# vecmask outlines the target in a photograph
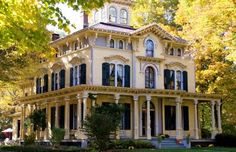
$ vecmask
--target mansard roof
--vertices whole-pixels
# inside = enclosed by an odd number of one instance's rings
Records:
[[[94,31],[112,33],[130,36],[137,36],[150,32],[152,32],[160,36],[161,38],[179,43],[186,44],[187,44],[187,41],[179,37],[175,36],[173,36],[163,29],[156,23],[154,23],[144,26],[140,28],[136,29],[131,26],[123,25],[108,23],[101,22],[91,26],[78,31],[71,34],[63,38],[61,38],[52,42],[51,43],[51,44],[68,38],[77,34],[88,31]]]

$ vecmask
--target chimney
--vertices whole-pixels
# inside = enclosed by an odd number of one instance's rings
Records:
[[[52,41],[54,41],[60,38],[60,35],[55,33],[53,33],[52,36]]]
[[[83,13],[83,28],[87,28],[89,26],[88,19],[88,15],[85,11],[81,12]]]

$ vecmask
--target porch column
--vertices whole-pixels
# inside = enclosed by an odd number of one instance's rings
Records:
[[[221,119],[221,102],[219,99],[217,102],[217,110],[218,124],[218,133],[222,133]]]
[[[215,101],[213,99],[211,102],[211,112],[212,126],[212,133],[211,138],[214,139],[216,134],[215,131],[216,130],[215,127],[215,107],[214,109],[215,105]]]
[[[151,126],[150,113],[150,104],[151,96],[146,96],[147,104],[147,139],[151,139],[151,127],[150,124]]]
[[[87,102],[88,94],[89,93],[85,92],[83,94],[83,121],[85,121],[87,113]]]
[[[47,133],[46,138],[48,141],[51,137],[51,108],[49,103],[48,102],[46,108],[47,120],[46,118],[47,122]]]
[[[59,103],[60,102],[56,101],[55,110],[55,128],[59,128]]]
[[[96,104],[96,102],[97,94],[92,94],[92,100],[91,98],[92,102],[92,106],[93,108]]]
[[[116,139],[120,139],[120,128],[118,127],[116,132],[115,133],[115,137]],[[115,103],[118,104],[119,103],[120,95],[119,94],[115,94],[114,97]]]
[[[133,122],[134,126],[134,139],[139,139],[139,131],[138,126],[139,120],[138,105],[138,96],[134,95],[136,96],[133,96],[134,106],[134,124]]]
[[[76,96],[77,100],[77,130],[81,128],[81,118],[82,120],[81,115],[81,98],[79,94]]]
[[[196,99],[194,99],[194,127],[195,139],[199,139],[198,126],[198,110],[197,112],[198,100]]]
[[[23,104],[21,108],[22,108],[21,115],[21,125],[20,130],[21,134],[20,135],[20,139],[23,140],[24,138],[25,130],[24,126],[25,112],[25,105]]]
[[[181,107],[182,99],[179,97],[177,97],[176,100],[176,139],[182,139],[183,138],[182,134],[182,130],[181,117]]]
[[[69,97],[65,97],[64,101],[65,99],[65,125],[64,123],[65,129],[65,134],[64,139],[69,139],[70,138],[69,129],[69,122],[70,120],[69,115],[70,111],[70,107],[69,103],[70,99]]]

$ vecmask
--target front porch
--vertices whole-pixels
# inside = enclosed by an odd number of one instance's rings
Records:
[[[179,140],[186,138],[189,134],[192,139],[200,139],[201,137],[198,112],[198,104],[201,102],[211,102],[212,124],[212,139],[218,133],[222,131],[221,126],[220,103],[220,96],[216,95],[209,95],[192,93],[188,93],[184,91],[141,89],[137,89],[113,87],[91,86],[74,86],[76,87],[67,88],[51,92],[26,97],[21,99],[22,107],[21,117],[20,119],[16,117],[14,122],[18,122],[14,126],[13,139],[17,139],[18,136],[22,140],[24,139],[24,135],[27,131],[23,124],[25,119],[33,109],[45,109],[47,120],[47,127],[41,132],[38,140],[48,140],[51,136],[51,128],[56,127],[65,128],[65,135],[64,139],[69,141],[86,139],[86,135],[81,131],[86,115],[90,113],[91,107],[97,104],[100,105],[104,103],[112,103],[122,104],[127,107],[127,110],[122,118],[120,129],[115,137],[117,139],[145,139],[150,140],[156,137],[160,134],[167,134],[172,138]],[[217,108],[217,129],[215,122],[215,104]],[[16,120],[19,119],[20,123]]]

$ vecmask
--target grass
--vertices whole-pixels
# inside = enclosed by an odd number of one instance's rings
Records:
[[[91,150],[87,149],[80,149],[76,147],[70,147],[70,146],[66,148],[54,150],[53,149],[49,149],[43,146],[25,146],[27,147],[21,146],[0,146],[0,151],[3,152],[88,152]],[[144,149],[126,150],[114,150],[114,152],[236,152],[236,147],[234,148],[215,147],[207,148],[203,147],[205,148],[201,148],[183,149]]]
[[[211,148],[200,148],[184,149],[143,149],[127,150],[122,150],[116,152],[236,152],[236,146],[235,148],[231,148],[217,147],[213,147]]]

